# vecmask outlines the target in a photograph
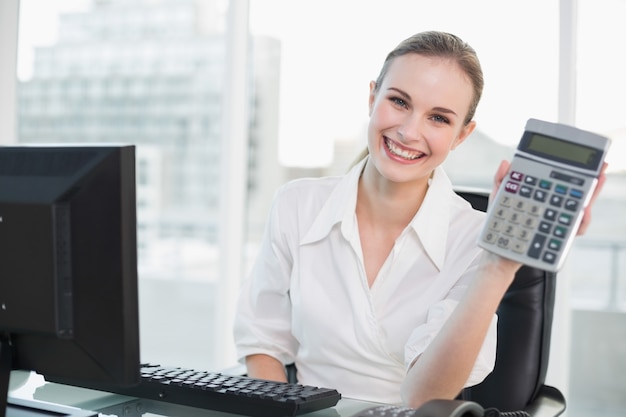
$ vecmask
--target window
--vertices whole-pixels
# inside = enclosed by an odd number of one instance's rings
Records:
[[[225,337],[215,337],[224,306],[220,304],[220,289],[218,245],[220,233],[219,211],[221,171],[219,161],[222,126],[221,104],[225,77],[226,35],[224,31],[228,3],[224,1],[192,0],[139,3],[120,0],[103,1],[71,0],[42,4],[38,1],[24,0],[20,3],[17,142],[121,142],[137,144],[137,190],[142,360],[205,369],[216,369],[228,365],[220,354]]]
[[[595,415],[616,416],[622,414],[626,404],[623,394],[625,388],[626,354],[624,343],[626,324],[626,220],[622,214],[626,205],[626,167],[623,156],[626,151],[626,129],[623,100],[626,90],[626,64],[619,54],[619,40],[626,38],[626,30],[622,23],[626,10],[626,3],[618,0],[579,0],[577,31],[576,123],[581,127],[601,133],[613,139],[608,158],[610,174],[594,214],[592,223],[587,234],[576,242],[570,261],[572,321],[572,329],[570,355],[570,388],[568,417]],[[596,381],[591,388],[587,381]]]

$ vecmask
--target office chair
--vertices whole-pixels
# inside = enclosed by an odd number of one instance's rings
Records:
[[[495,368],[491,374],[480,384],[463,390],[458,399],[476,402],[485,408],[495,408],[501,411],[513,411],[522,410],[533,416],[557,416],[563,413],[566,407],[566,402],[562,393],[556,388],[545,384],[549,355],[557,274],[524,265],[517,273],[512,284],[505,294],[498,308],[498,339]],[[459,189],[455,191],[476,209],[486,212],[489,193],[485,190]]]

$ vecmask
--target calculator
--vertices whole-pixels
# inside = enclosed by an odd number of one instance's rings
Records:
[[[583,215],[583,210],[587,205],[596,186],[611,141],[606,137],[567,125],[534,119],[529,119],[512,160],[509,171],[497,191],[488,209],[486,222],[480,235],[478,245],[489,251],[529,266],[553,272],[558,271],[563,265]]]

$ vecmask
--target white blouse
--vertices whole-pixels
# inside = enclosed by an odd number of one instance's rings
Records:
[[[371,288],[368,287],[355,212],[358,180],[364,165],[364,160],[344,176],[294,180],[279,189],[273,203],[258,259],[249,278],[244,282],[238,305],[234,331],[238,357],[241,362],[247,355],[265,353],[285,363],[296,362],[299,383],[336,389],[345,397],[385,403],[401,403],[400,387],[408,367],[433,339],[464,293],[476,270],[480,251],[476,243],[485,214],[475,210],[453,191],[451,183],[442,168],[437,168],[421,208],[397,240]],[[478,384],[494,367],[496,342],[496,316],[466,386]]]

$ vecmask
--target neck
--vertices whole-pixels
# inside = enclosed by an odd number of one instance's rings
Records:
[[[412,219],[420,208],[428,189],[429,177],[420,178],[414,181],[401,183],[390,181],[380,175],[372,165],[368,162],[359,181],[357,200],[357,216],[366,217],[379,224],[404,228]]]

